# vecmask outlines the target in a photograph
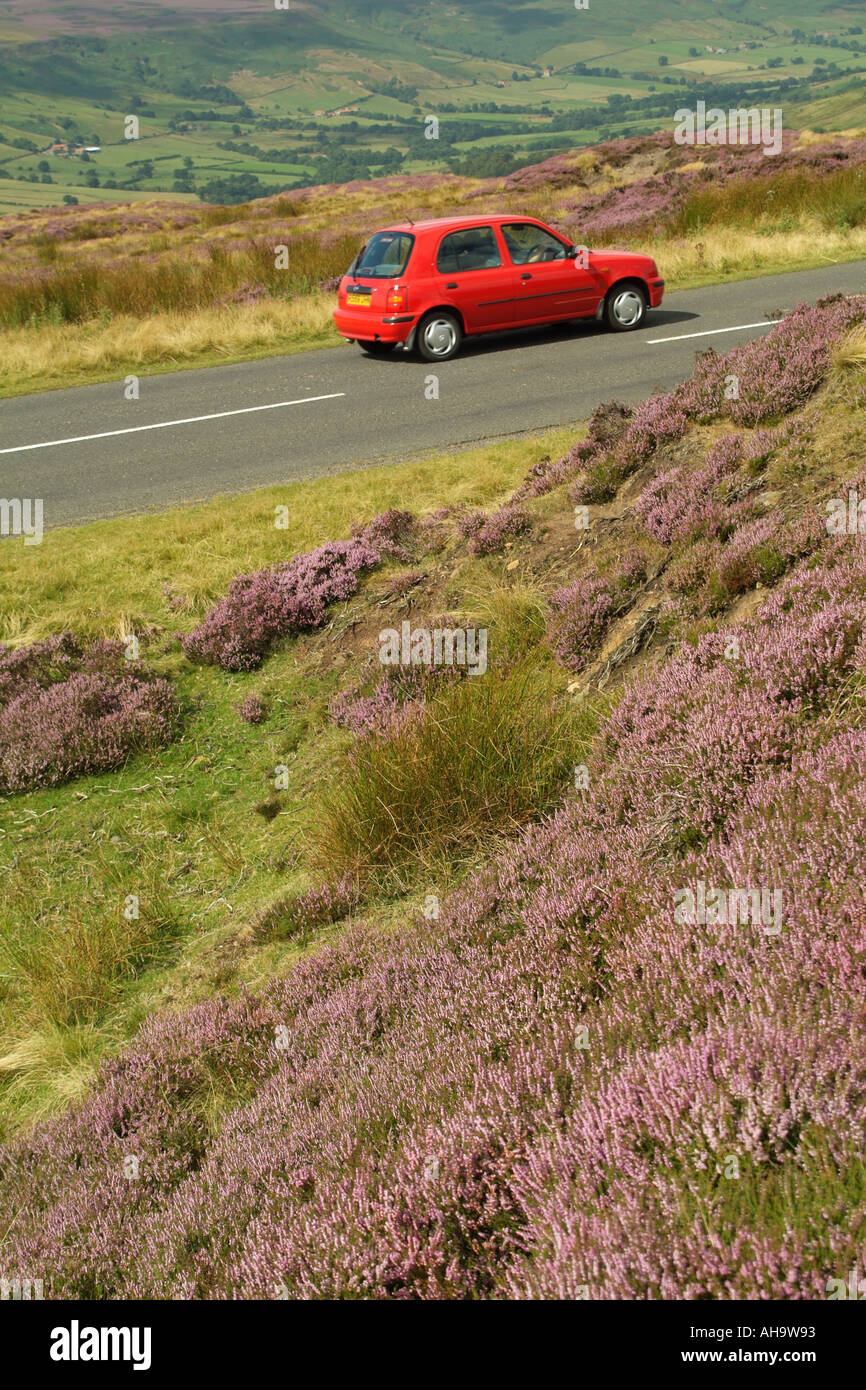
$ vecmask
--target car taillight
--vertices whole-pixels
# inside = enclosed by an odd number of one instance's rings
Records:
[[[406,287],[393,287],[388,291],[386,303],[387,310],[390,312],[404,312],[408,310],[408,291]]]

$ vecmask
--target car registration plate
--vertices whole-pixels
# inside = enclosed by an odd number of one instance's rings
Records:
[[[371,292],[364,293],[347,293],[347,304],[352,305],[369,307],[371,300]]]

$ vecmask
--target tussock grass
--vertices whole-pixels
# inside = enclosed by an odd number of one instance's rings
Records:
[[[202,364],[206,360],[236,360],[240,357],[340,342],[332,321],[332,297],[319,291],[293,299],[270,299],[260,302],[138,317],[129,314],[77,324],[61,323],[0,330],[0,370],[3,382],[0,393],[9,395],[24,389],[68,385],[79,379],[89,380],[108,373],[145,368]]]
[[[173,910],[161,879],[159,858],[141,848],[145,860],[135,873],[135,905],[130,898],[130,882],[123,883],[116,866],[89,864],[83,874],[90,894],[58,920],[30,906],[27,881],[18,880],[19,895],[6,900],[4,932],[0,938],[0,968],[7,991],[27,1001],[32,1018],[39,1028],[57,1029],[82,1024],[95,1024],[116,990],[170,944],[177,930]],[[114,894],[105,893],[113,885]]]
[[[352,872],[385,883],[408,868],[435,870],[437,861],[460,852],[469,852],[496,836],[515,830],[542,811],[562,788],[596,723],[589,706],[577,710],[557,694],[562,678],[528,660],[504,670],[493,667],[481,678],[468,677],[431,698],[422,717],[389,737],[359,743],[344,777],[324,793],[318,825],[313,830],[313,860],[331,872]]]
[[[666,281],[667,291],[812,268],[854,260],[866,256],[866,227],[827,230],[814,217],[802,219],[793,229],[767,221],[763,228],[715,225],[685,237],[639,241],[632,248],[654,256]]]
[[[782,218],[792,230],[803,220],[817,220],[825,231],[866,226],[866,176],[860,167],[834,171],[817,179],[811,170],[792,169],[760,178],[734,180],[722,184],[710,182],[691,193],[671,220],[669,231],[672,236],[694,234],[715,226],[747,230]]]
[[[116,1039],[91,1024],[75,1027],[50,1025],[20,1037],[0,1057],[0,1080],[3,1086],[4,1129],[11,1132],[26,1122],[41,1119],[83,1097],[93,1080],[100,1058]]]
[[[832,354],[832,363],[836,372],[846,375],[851,372],[861,373],[866,370],[866,326],[860,326],[845,338],[834,350]]]
[[[462,622],[472,623],[477,627],[489,627],[495,631],[497,648],[500,657],[516,659],[541,642],[546,632],[547,601],[541,589],[518,574],[512,579],[502,575],[501,567],[484,566],[483,582],[474,582],[466,589],[465,602],[472,607],[459,609],[456,615]]]
[[[291,238],[286,268],[279,268],[276,247],[284,244],[275,233],[260,238],[250,237],[241,248],[228,247],[218,240],[207,242],[204,250],[152,260],[127,257],[102,265],[97,259],[82,260],[73,249],[67,254],[44,237],[36,246],[50,272],[37,278],[17,277],[0,280],[0,321],[5,327],[80,322],[106,315],[148,316],[157,313],[187,312],[211,306],[223,297],[260,285],[275,297],[294,297],[312,293],[321,282],[343,272],[357,250],[357,236],[345,235],[328,242],[308,232]]]

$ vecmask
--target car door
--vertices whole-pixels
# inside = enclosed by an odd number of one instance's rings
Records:
[[[436,255],[435,268],[442,302],[454,304],[461,312],[467,332],[484,332],[512,323],[514,316],[515,276],[513,268],[506,263],[492,226],[472,226],[447,233],[440,241]]]
[[[516,221],[499,225],[507,254],[514,268],[515,280],[515,321],[522,324],[543,323],[594,313],[598,298],[598,290],[595,279],[579,258],[568,256],[569,245],[550,231],[536,223]]]

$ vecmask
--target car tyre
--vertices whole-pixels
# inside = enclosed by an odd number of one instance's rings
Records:
[[[361,349],[365,354],[373,356],[382,356],[386,355],[392,351],[396,345],[394,342],[389,342],[377,340],[360,340],[359,345]]]
[[[426,315],[419,324],[416,341],[418,352],[426,362],[441,362],[454,357],[459,350],[463,339],[463,332],[458,319],[452,314],[444,310],[435,310]]]
[[[619,332],[632,331],[642,325],[645,319],[647,310],[647,297],[642,288],[635,282],[623,282],[612,287],[605,298],[604,318],[606,325],[611,329]]]

